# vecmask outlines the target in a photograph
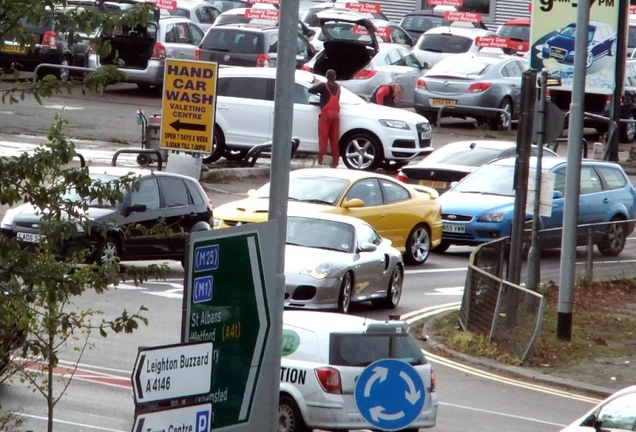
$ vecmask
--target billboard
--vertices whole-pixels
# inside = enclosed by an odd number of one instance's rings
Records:
[[[531,16],[530,58],[531,66],[538,70],[546,68],[551,78],[560,78],[563,90],[572,88],[577,12],[577,0],[533,0]],[[615,87],[616,54],[618,41],[617,36],[619,5],[619,0],[592,0],[590,8],[590,16],[588,34],[588,47],[586,55],[586,92],[607,94],[611,94]]]

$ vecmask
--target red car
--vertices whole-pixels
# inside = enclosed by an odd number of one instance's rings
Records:
[[[530,29],[531,20],[528,16],[524,18],[516,18],[508,21],[499,27],[497,32],[497,36],[510,39],[512,41],[519,44],[523,49],[516,49],[516,54],[523,57],[529,49]]]

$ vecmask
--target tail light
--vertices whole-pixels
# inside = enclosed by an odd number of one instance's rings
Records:
[[[258,54],[255,66],[258,67],[269,67],[270,65],[270,59],[268,55],[264,54]]]
[[[315,370],[316,375],[320,384],[322,388],[326,393],[337,394],[342,394],[341,381],[339,371],[333,368],[329,367],[323,367]]]
[[[431,368],[430,378],[431,384],[430,391],[431,393],[436,391],[436,382],[434,370]]]
[[[200,60],[201,58],[201,52],[200,48],[197,47],[195,50],[194,55],[195,60]]]
[[[399,171],[397,176],[396,179],[404,183],[409,183],[409,179],[405,174],[400,171]]]
[[[546,89],[546,99],[548,99],[548,101],[551,97],[551,93],[550,89]]]
[[[160,43],[155,43],[152,50],[151,59],[158,60],[162,60],[166,58],[166,51],[164,46]]]
[[[482,92],[488,89],[491,85],[491,83],[487,82],[478,82],[470,85],[467,91],[469,93],[473,93]]]
[[[301,70],[307,71],[309,72],[313,72],[313,71],[312,67],[308,66],[310,65],[304,64],[301,66]]]
[[[57,37],[54,31],[45,31],[42,38],[42,46],[51,47],[57,47]]]
[[[423,89],[421,90],[426,90],[427,88],[426,84],[423,78],[418,78],[418,79],[416,82],[416,88]]]
[[[376,75],[377,71],[372,69],[363,69],[354,74],[353,79],[369,79]]]

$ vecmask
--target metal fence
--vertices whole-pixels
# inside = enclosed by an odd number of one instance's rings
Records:
[[[509,262],[510,238],[504,238],[476,247],[470,257],[464,292],[461,305],[459,322],[463,329],[482,333],[502,351],[523,361],[530,355],[533,344],[540,332],[546,301],[542,295],[506,280]],[[627,238],[622,252],[615,257],[602,254],[598,247],[604,240],[613,223],[579,225],[579,234],[575,268],[576,280],[612,280],[636,277],[636,238]],[[541,249],[540,274],[536,279],[543,285],[558,286],[560,273],[560,251],[556,249]],[[561,236],[560,230],[540,231],[540,237]],[[632,220],[622,223],[629,233],[636,221]],[[527,267],[524,261],[522,268],[522,278],[527,276]]]

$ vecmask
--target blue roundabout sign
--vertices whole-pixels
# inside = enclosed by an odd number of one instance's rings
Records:
[[[358,379],[355,389],[355,402],[364,419],[380,430],[393,431],[408,427],[419,415],[423,410],[426,398],[426,389],[423,381],[414,367],[403,361],[391,359],[384,359],[375,362],[366,367]]]

